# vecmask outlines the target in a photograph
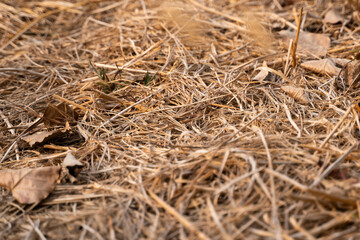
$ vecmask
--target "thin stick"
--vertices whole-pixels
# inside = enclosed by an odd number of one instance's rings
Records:
[[[12,130],[13,126],[8,119],[3,113],[0,109],[0,115],[3,120],[6,124],[9,130],[12,135],[16,136],[16,133],[14,129],[13,128]],[[19,157],[19,150],[17,145],[15,150],[16,154],[16,160],[17,160],[21,159]],[[7,156],[5,155],[4,155],[5,157]]]
[[[303,8],[301,8],[300,11],[298,20],[297,29],[295,40],[292,48],[292,66],[295,67],[296,67],[296,52],[298,41],[300,30],[301,21],[302,17]]]
[[[295,229],[301,233],[307,238],[305,239],[314,240],[315,240],[315,238],[299,224],[296,220],[294,216],[291,216],[290,218],[290,222]]]
[[[53,97],[65,102],[73,106],[82,110],[86,112],[89,111],[90,111],[90,110],[80,105],[75,103],[75,102],[69,100],[55,94],[54,93]]]
[[[315,196],[316,197],[320,197],[329,200],[329,201],[338,203],[338,202],[355,207],[357,203],[357,199],[348,197],[343,197],[339,195],[329,194],[323,191],[308,187],[292,179],[285,175],[275,171],[268,168],[264,170],[269,174],[273,175],[278,178],[293,185],[295,187],[301,191],[309,193]]]
[[[285,111],[290,123],[291,123],[291,124],[296,130],[298,132],[297,137],[300,138],[301,136],[301,131],[300,129],[293,120],[291,116],[291,114],[286,104],[284,102],[283,106]]]
[[[212,217],[214,220],[219,230],[222,235],[222,238],[226,240],[230,240],[233,239],[225,230],[218,216],[217,215],[216,211],[213,205],[209,196],[207,198],[207,204]]]
[[[318,185],[322,179],[323,179],[334,170],[334,168],[338,166],[354,149],[358,147],[358,143],[355,143],[342,155],[326,169],[313,183],[311,186],[312,187],[314,187]]]
[[[271,193],[272,217],[272,221],[275,227],[274,232],[276,239],[282,239],[281,234],[281,229],[279,220],[278,216],[278,212],[276,196],[276,192],[274,180],[274,176],[270,174],[270,189]],[[272,158],[269,150],[267,142],[264,135],[262,131],[259,127],[258,133],[260,136],[264,146],[265,147],[268,161],[268,165],[269,169],[273,170]]]
[[[322,143],[320,146],[320,148],[323,148],[325,145],[333,135],[343,122],[349,114],[351,111],[353,106],[351,104],[347,110],[342,118],[336,125],[334,128]]]

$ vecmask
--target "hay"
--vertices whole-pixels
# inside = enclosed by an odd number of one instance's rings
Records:
[[[284,45],[278,33],[282,30],[296,30],[294,9],[304,8],[302,30],[331,36],[331,48],[327,50],[328,57],[352,59],[360,45],[355,2],[329,1],[267,1],[169,1],[161,4],[157,1],[109,1],[87,0],[76,3],[61,1],[4,1],[0,5],[0,157],[4,157],[0,169],[17,169],[59,165],[70,149],[85,166],[74,184],[63,178],[47,199],[31,206],[18,204],[3,188],[0,200],[0,239],[262,239],[266,238],[287,239],[357,239],[360,213],[358,175],[358,143],[360,126],[355,105],[359,91],[340,77],[314,73],[299,66],[291,67],[290,49]],[[49,103],[56,105],[64,101],[79,112],[78,125],[72,128],[82,137],[66,143],[58,142],[34,148],[22,148],[13,142],[21,133],[38,120]],[[332,25],[320,20],[330,8],[340,12],[346,21]],[[300,101],[282,89],[286,85],[306,95],[306,101]],[[297,52],[298,62],[317,60],[318,56]],[[266,69],[268,73],[261,81],[253,80],[259,69]],[[37,124],[31,132],[39,132],[48,129],[44,124]],[[99,79],[90,62],[101,76],[109,78]],[[271,43],[260,40],[271,39]]]

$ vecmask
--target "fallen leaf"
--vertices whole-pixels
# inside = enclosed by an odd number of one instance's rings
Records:
[[[342,67],[343,67],[348,63],[351,61],[351,60],[343,58],[330,58],[334,63],[341,66]]]
[[[72,182],[76,181],[76,178],[77,176],[81,171],[84,165],[78,160],[69,152],[65,158],[62,165],[65,167],[68,172],[70,176],[70,181]]]
[[[29,144],[29,147],[33,147],[36,145],[44,143],[50,140],[59,136],[62,132],[58,130],[55,130],[51,131],[44,131],[38,132],[34,134],[22,137],[21,140],[22,140],[27,143],[28,146]]]
[[[333,9],[332,9],[326,13],[324,17],[324,21],[325,23],[334,24],[338,23],[343,21],[343,19],[341,15],[336,11]]]
[[[35,147],[42,146],[49,143],[55,144],[66,145],[70,145],[76,142],[82,141],[82,137],[81,136],[76,129],[73,129],[69,127],[67,129],[66,126],[62,129],[60,129],[49,131],[41,131],[27,136],[21,137],[20,141],[19,141],[21,149],[22,148],[33,148]]]
[[[268,76],[269,72],[267,69],[261,69],[259,73],[255,76],[254,75],[253,80],[262,81]],[[267,67],[267,65],[265,61],[263,63],[263,67]]]
[[[299,37],[297,48],[297,51],[306,54],[310,56],[322,56],[326,55],[327,51],[330,46],[330,38],[327,36],[323,34],[318,34],[306,32],[302,31],[304,32],[300,32]],[[287,46],[289,46],[291,38],[293,41],[297,32],[295,32],[287,30],[283,30],[279,32],[279,33],[282,38]]]
[[[355,60],[355,61],[350,62],[344,66],[342,71],[341,73],[341,77],[343,78],[346,85],[355,87],[358,85],[360,78],[360,62],[359,60]]]
[[[71,125],[75,125],[78,118],[78,114],[69,105],[64,102],[56,106],[51,104],[48,105],[44,112],[43,118],[45,125],[50,126],[55,126],[59,125],[61,126],[65,126],[67,122]]]
[[[303,88],[300,88],[292,86],[282,86],[281,89],[291,97],[298,101],[303,103],[307,103],[308,101],[308,99]]]
[[[326,74],[328,74],[332,76],[336,76],[340,73],[341,69],[337,67],[336,67],[335,63],[330,59],[322,59],[320,60],[314,60],[305,62],[301,64],[301,67],[313,71],[317,73]]]
[[[359,26],[360,22],[360,15],[359,11],[354,11],[353,14],[352,19],[353,17],[354,22],[356,22]]]
[[[4,170],[0,171],[1,178],[0,179],[0,186],[5,188],[11,191],[13,196],[19,203],[26,204],[30,204],[38,202],[46,198],[55,188],[56,182],[59,177],[61,168],[60,166],[54,166],[50,167],[45,167],[30,169],[8,170]]]

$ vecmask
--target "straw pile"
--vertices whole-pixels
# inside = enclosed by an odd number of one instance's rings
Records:
[[[74,184],[62,178],[47,199],[32,205],[20,204],[3,188],[0,200],[0,239],[283,239],[358,239],[360,211],[358,157],[359,123],[357,105],[357,76],[348,77],[341,72],[354,57],[360,45],[359,36],[360,17],[355,1],[305,1],[194,1],[101,1],[97,0],[71,1],[4,1],[0,2],[0,157],[4,157],[0,170],[30,168],[59,165],[68,151],[72,151],[85,166]],[[54,142],[31,148],[18,144],[8,153],[9,145],[42,114],[50,103],[56,105],[63,102],[76,109],[79,117],[73,129],[77,132],[71,140]],[[292,67],[291,47],[285,38],[297,30],[298,11],[303,7],[300,36],[296,53],[297,65]],[[332,59],[334,70],[301,66],[306,60]],[[311,46],[326,52],[307,51],[305,34],[317,34],[332,41],[309,41]],[[32,134],[46,129],[42,123],[31,129]]]

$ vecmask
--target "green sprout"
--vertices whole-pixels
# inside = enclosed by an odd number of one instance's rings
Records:
[[[147,71],[143,79],[144,85],[146,86],[155,78],[156,74],[155,74],[152,76],[151,77],[148,71]]]
[[[92,63],[93,62],[89,61],[90,64],[93,69],[94,70],[101,81],[96,84],[103,86],[105,92],[107,93],[111,92],[116,88],[116,84],[115,83],[111,83],[106,73],[106,71],[103,67],[99,72]]]

